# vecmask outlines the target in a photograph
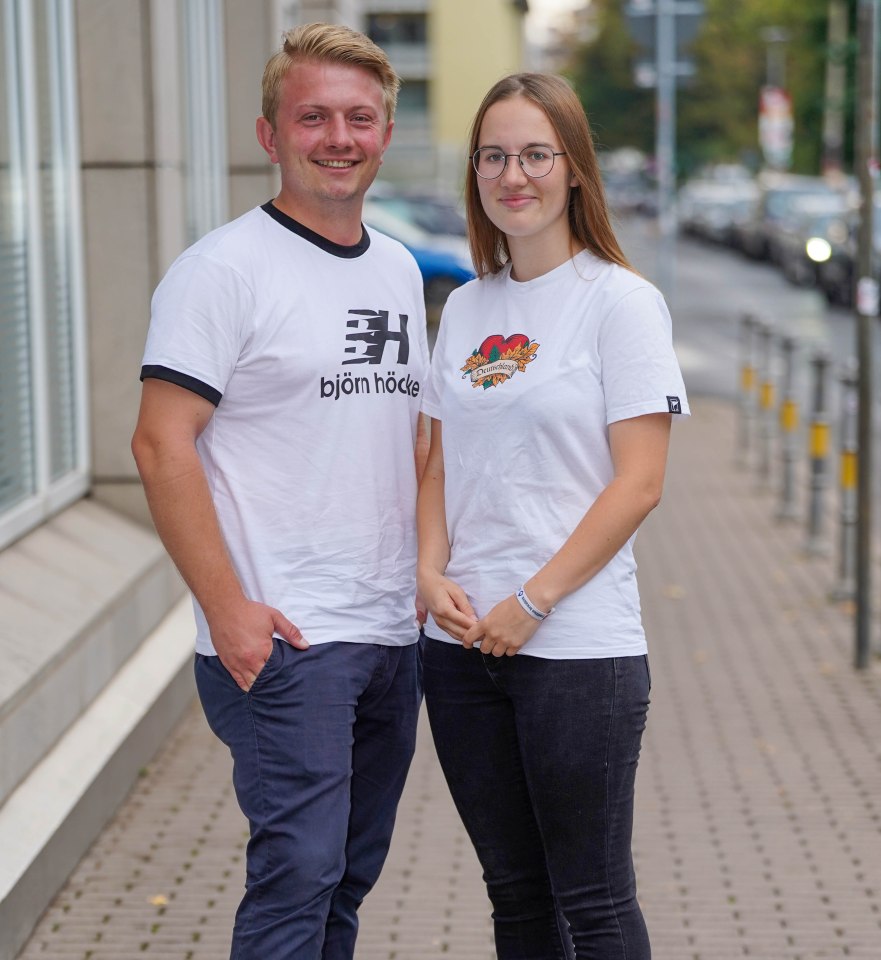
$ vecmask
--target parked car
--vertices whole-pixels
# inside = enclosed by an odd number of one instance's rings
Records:
[[[828,260],[834,247],[845,243],[849,234],[849,222],[854,212],[843,196],[835,194],[831,197],[809,197],[796,204],[790,217],[780,225],[777,236],[780,266],[786,278],[797,285],[812,286],[819,282],[819,266]]]
[[[650,175],[646,156],[640,151],[634,148],[625,147],[610,151],[600,151],[598,155],[606,199],[610,209],[614,214],[623,215],[639,213],[653,216],[657,211],[656,187]]]
[[[466,237],[467,227],[465,216],[460,204],[452,198],[439,194],[424,192],[403,191],[384,182],[375,183],[367,195],[370,201],[383,207],[401,219],[416,226],[430,234]]]
[[[689,180],[679,192],[679,223],[683,232],[721,244],[731,244],[738,224],[750,215],[758,198],[758,189],[754,181],[747,179],[736,181],[698,180]]]
[[[435,308],[442,306],[450,292],[475,276],[467,241],[461,236],[430,233],[401,217],[381,201],[367,196],[364,203],[363,220],[367,225],[401,242],[413,254],[422,275],[427,306]]]
[[[750,216],[736,228],[736,246],[749,257],[756,259],[769,259],[776,264],[780,257],[779,234],[781,226],[792,213],[795,205],[806,197],[831,196],[842,192],[840,187],[818,177],[773,173],[759,177],[759,197],[755,208]]]
[[[853,215],[849,223],[848,235],[843,242],[832,244],[828,256],[823,262],[818,264],[817,275],[819,284],[830,303],[848,307],[853,305],[859,221],[858,215]],[[881,281],[881,196],[876,196],[874,205],[873,226],[873,276]]]

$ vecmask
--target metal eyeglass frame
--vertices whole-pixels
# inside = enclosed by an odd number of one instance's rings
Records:
[[[557,152],[551,151],[552,162],[546,173],[535,175],[528,173],[525,167],[523,158],[523,154],[532,149],[536,146],[526,146],[519,153],[511,154],[503,154],[504,159],[504,163],[499,173],[492,177],[488,177],[480,173],[477,166],[477,159],[482,150],[493,149],[488,147],[479,148],[470,155],[471,162],[477,176],[482,179],[490,181],[498,179],[502,176],[507,168],[507,162],[510,157],[517,157],[522,170],[525,175],[531,179],[540,179],[545,177],[551,173],[554,167],[556,156],[566,156],[566,151]]]

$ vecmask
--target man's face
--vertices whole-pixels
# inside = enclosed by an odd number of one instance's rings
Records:
[[[292,64],[283,83],[274,130],[263,117],[258,122],[258,138],[272,161],[279,164],[282,182],[279,205],[292,216],[308,220],[333,214],[333,204],[356,208],[359,218],[363,195],[375,177],[390,139],[392,123],[387,123],[380,82],[374,74],[362,67],[315,61],[303,61]]]

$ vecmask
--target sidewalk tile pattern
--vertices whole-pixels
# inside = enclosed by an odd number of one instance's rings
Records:
[[[652,936],[655,960],[816,960],[881,958],[881,671],[851,669],[853,621],[848,611],[826,601],[834,578],[831,560],[805,557],[803,527],[775,523],[773,496],[756,491],[753,477],[734,467],[735,412],[723,402],[700,400],[690,421],[676,425],[664,501],[639,534],[637,555],[653,677],[652,704],[639,772],[635,854],[642,901]],[[20,960],[221,960],[227,955],[230,925],[242,885],[246,832],[229,784],[230,763],[194,706],[60,893],[20,955]],[[452,807],[424,723],[389,859],[380,882],[363,906],[358,960],[493,960],[490,911],[475,858]]]

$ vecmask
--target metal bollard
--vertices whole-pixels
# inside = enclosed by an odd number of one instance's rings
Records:
[[[837,582],[830,596],[833,601],[854,600],[856,590],[858,496],[857,490],[858,426],[858,366],[853,360],[841,374],[840,381],[842,389],[839,480],[840,494],[839,510],[838,567]]]
[[[775,424],[774,410],[775,404],[775,388],[772,375],[772,331],[770,325],[762,323],[757,325],[758,335],[759,365],[759,417],[758,472],[759,486],[764,489],[769,487],[771,482]]]
[[[799,456],[797,431],[799,424],[799,411],[795,391],[795,379],[796,339],[790,336],[783,336],[781,340],[783,359],[783,378],[779,421],[781,433],[781,458],[782,462],[781,483],[781,498],[777,514],[777,519],[788,520],[797,518],[799,513],[796,501],[796,464]]]
[[[816,555],[828,553],[828,544],[823,540],[825,491],[829,484],[829,428],[827,408],[827,379],[830,362],[828,354],[818,350],[811,362],[813,383],[809,454],[810,466],[807,552]]]
[[[753,338],[758,322],[752,314],[744,314],[741,319],[740,330],[741,359],[739,408],[740,412],[736,459],[738,466],[744,467],[748,465],[753,438],[756,415],[756,370],[753,360]]]

